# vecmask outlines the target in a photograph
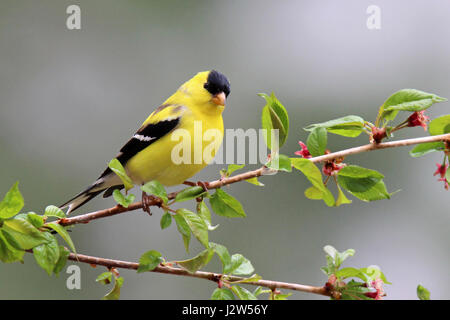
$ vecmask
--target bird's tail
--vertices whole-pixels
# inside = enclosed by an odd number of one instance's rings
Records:
[[[60,206],[61,209],[68,207],[67,215],[78,208],[86,203],[108,188],[107,186],[102,187],[103,182],[99,185],[98,183],[94,183],[87,188],[83,191],[76,195],[76,196]]]
[[[110,197],[115,189],[120,189],[124,188],[124,187],[119,177],[115,174],[108,168],[103,173],[94,183],[78,194],[73,198],[60,206],[61,210],[67,207],[69,208],[66,214],[70,214],[70,213],[86,203],[101,193],[104,192],[103,198]]]

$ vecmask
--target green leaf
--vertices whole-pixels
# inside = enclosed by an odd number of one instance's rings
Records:
[[[244,164],[229,164],[227,169],[226,172],[226,176],[230,176],[233,172],[243,168],[246,165]]]
[[[382,107],[383,112],[381,116],[387,120],[394,120],[396,116],[399,111],[407,111],[412,112],[425,110],[435,103],[446,101],[447,99],[438,96],[434,94],[424,92],[419,90],[413,89],[403,89],[396,92],[388,98],[385,102]]]
[[[346,267],[348,268],[343,268],[337,271],[335,275],[339,278],[341,279],[352,278],[358,278],[364,281],[367,281],[366,277],[363,272],[362,273],[359,269],[351,267]]]
[[[229,272],[230,274],[239,275],[246,275],[250,274],[254,272],[254,268],[249,260],[242,255],[238,253],[239,254],[233,254],[231,257],[231,266]]]
[[[338,197],[336,201],[336,206],[339,206],[343,204],[348,204],[352,203],[352,200],[349,200],[344,193],[339,185],[337,185],[338,191]]]
[[[417,295],[420,300],[430,300],[430,292],[426,288],[419,284],[417,288]]]
[[[207,265],[213,256],[214,255],[214,251],[210,249],[205,249],[200,253],[196,256],[192,258],[187,260],[177,261],[175,262],[179,265],[184,269],[191,273],[194,273],[204,266]]]
[[[105,285],[110,284],[112,282],[112,278],[113,276],[112,272],[108,271],[101,274],[97,277],[95,281]]]
[[[189,250],[189,246],[191,235],[191,231],[183,216],[177,214],[173,216],[173,217],[176,223],[178,231],[181,233],[186,252],[190,251]]]
[[[326,274],[328,275],[337,272],[335,269],[339,268],[342,263],[349,257],[354,255],[355,251],[354,249],[348,249],[345,251],[341,253],[334,248],[334,247],[330,245],[326,245],[323,249],[327,255],[326,257],[327,261],[327,267],[323,267],[322,270]]]
[[[322,180],[322,175],[320,171],[314,163],[307,159],[299,158],[291,158],[291,162],[294,167],[295,168],[303,173],[312,184],[318,189],[322,191],[326,188],[325,187]]]
[[[161,253],[155,250],[150,250],[142,255],[140,258],[139,262],[139,266],[136,273],[140,273],[149,271],[153,270],[163,261]]]
[[[21,249],[27,250],[37,246],[47,241],[47,239],[44,232],[41,232],[37,229],[29,222],[23,219],[17,218],[13,218],[15,219],[10,219],[3,222],[3,226],[2,231],[5,232],[14,239]]]
[[[33,248],[33,254],[37,263],[50,275],[52,274],[55,268],[60,256],[60,251],[57,240],[54,236],[49,233],[45,233],[47,240],[47,242]]]
[[[365,287],[363,282],[357,282],[353,280],[349,281],[342,291],[341,301],[342,300],[373,300],[373,299],[366,296],[365,297],[365,293],[369,292],[372,290],[366,287]]]
[[[165,212],[162,216],[160,222],[161,229],[163,229],[167,228],[171,225],[172,221],[172,215],[167,212]]]
[[[255,177],[245,180],[247,182],[253,184],[257,186],[264,186],[264,184],[260,182],[257,178],[258,177]]]
[[[374,178],[379,180],[384,178],[384,175],[383,175],[377,171],[365,168],[355,165],[348,165],[340,170],[339,173],[342,177],[343,176],[350,178]]]
[[[286,294],[272,294],[272,300],[288,300],[286,299],[292,295],[292,294],[293,293],[290,293]]]
[[[216,288],[213,292],[211,298],[213,300],[236,300],[232,291],[226,288]]]
[[[23,256],[25,252],[26,251],[20,250],[18,250],[9,244],[9,242],[5,238],[3,232],[4,231],[0,229],[0,241],[0,261],[4,262],[5,263],[9,263],[19,261],[23,261]]]
[[[203,200],[197,204],[197,212],[200,217],[208,224],[210,225],[211,223],[211,216],[210,211],[207,206],[205,202]]]
[[[9,245],[11,247],[18,250],[23,250],[23,249],[21,245],[9,232],[4,229],[0,228],[0,232],[3,236],[4,239]]]
[[[373,178],[349,178],[344,176],[340,176],[338,172],[338,182],[340,186],[349,192],[354,196],[363,201],[372,201],[386,199],[390,199],[390,194],[389,194],[383,181]]]
[[[101,299],[103,300],[118,300],[120,297],[120,290],[123,284],[124,280],[124,278],[122,277],[117,277],[119,278],[115,278],[115,284],[112,290],[106,295]]]
[[[439,142],[433,142],[425,143],[417,145],[409,152],[410,156],[415,157],[420,157],[429,153],[437,151],[443,151],[445,147],[443,142],[441,141],[437,141]]]
[[[438,135],[443,134],[450,133],[450,115],[446,115],[439,117],[431,121],[429,125],[429,131],[431,135]]]
[[[123,166],[118,159],[115,158],[110,161],[108,165],[111,170],[120,178],[122,182],[125,187],[126,192],[127,191],[133,188],[134,185],[130,177],[127,175],[125,170]]]
[[[313,186],[305,190],[304,194],[308,199],[317,200],[322,200],[323,198],[323,191]]]
[[[280,171],[291,172],[292,170],[292,165],[290,159],[290,158],[285,155],[280,154],[276,154],[271,155],[273,156],[272,159],[265,165],[269,168]]]
[[[353,195],[363,201],[371,201],[385,199],[389,199],[390,195],[387,191],[384,182],[382,181],[383,175],[376,171],[352,165],[342,168],[338,173],[338,182],[341,187],[348,191]]]
[[[334,197],[331,192],[324,184],[322,180],[322,175],[320,171],[314,163],[307,159],[301,158],[291,158],[291,162],[294,167],[295,168],[303,173],[316,189],[322,191],[322,198],[324,202],[325,202],[327,206],[334,206],[335,202]],[[312,196],[317,197],[317,190],[309,190],[308,195]]]
[[[231,289],[237,297],[241,300],[257,300],[257,298],[251,292],[244,288],[237,285],[233,286],[232,285]]]
[[[17,214],[23,208],[24,204],[24,200],[19,190],[18,186],[19,182],[17,181],[10,189],[6,194],[3,199],[0,203],[0,218],[5,219],[11,218]]]
[[[338,254],[338,252],[334,247],[330,245],[325,245],[323,249],[327,255],[331,257],[332,258],[334,263],[335,260]]]
[[[121,205],[122,207],[127,208],[135,200],[135,196],[134,194],[130,194],[126,196],[122,194],[120,190],[116,189],[113,192],[113,197],[117,203]]]
[[[231,281],[232,285],[233,284],[243,283],[256,282],[262,279],[262,277],[261,276],[257,274],[253,274],[253,275],[247,278],[245,278],[241,280],[235,281]]]
[[[208,227],[204,220],[197,214],[186,209],[177,209],[177,215],[182,215],[193,234],[207,249],[209,245],[208,236]]]
[[[284,144],[287,139],[289,128],[289,119],[288,114],[285,108],[273,93],[269,96],[263,93],[264,94],[258,94],[266,100],[266,104],[262,111],[262,127],[265,131],[264,132],[264,137],[267,145],[269,149],[273,151],[277,151]],[[278,144],[272,142],[271,130],[278,130]]]
[[[363,130],[364,126],[364,119],[358,116],[352,115],[347,116],[317,124],[313,124],[305,128],[306,131],[313,131],[314,129],[319,127],[327,129],[328,132],[339,135],[347,137],[358,137]]]
[[[379,278],[386,284],[392,284],[387,280],[385,276],[381,271],[379,267],[375,265],[373,265],[366,268],[360,268],[359,270],[365,274],[366,276],[366,280],[364,281],[369,282],[375,280]]]
[[[322,127],[315,127],[310,133],[307,139],[307,147],[310,153],[313,157],[316,157],[324,154],[326,149],[327,143],[327,132],[326,128]]]
[[[67,249],[62,246],[59,246],[59,258],[55,265],[55,267],[53,271],[54,274],[57,275],[62,271],[65,266],[67,261],[70,254],[70,253]]]
[[[225,275],[226,274],[230,273],[232,268],[231,257],[228,250],[225,246],[218,244],[210,242],[209,246],[219,257],[222,263],[222,271]]]
[[[31,212],[26,215],[27,222],[28,220],[34,227],[39,228],[43,226],[45,222],[43,217],[33,212]]]
[[[320,269],[324,274],[329,276],[330,275],[333,273],[328,267],[320,267]]]
[[[261,286],[259,286],[253,291],[253,295],[256,297],[264,293],[270,293],[273,291],[269,290],[263,290]]]
[[[65,228],[59,224],[55,222],[51,222],[53,223],[47,223],[49,224],[45,225],[49,227],[58,233],[64,240],[69,246],[72,251],[72,252],[76,253],[76,250],[73,242],[69,234]]]
[[[206,224],[209,231],[215,230],[218,226],[219,225],[213,226],[211,224],[211,215],[210,211],[207,206],[205,202],[203,200],[197,204],[197,213],[203,220]]]
[[[53,205],[48,205],[45,210],[44,215],[50,217],[65,218],[66,216],[66,214],[59,208]]]
[[[222,216],[229,217],[245,217],[246,215],[239,201],[224,191],[222,189],[218,188],[209,200],[212,208],[215,213]]]
[[[179,192],[176,196],[175,200],[176,202],[180,202],[194,199],[199,197],[207,193],[202,187],[198,186],[193,186],[185,189]]]
[[[149,182],[142,186],[141,185],[141,190],[148,194],[149,195],[153,195],[158,197],[162,199],[164,203],[168,203],[168,199],[166,191],[161,183],[155,180]]]
[[[349,257],[353,256],[355,254],[355,250],[353,249],[348,249],[341,253],[339,251],[337,254],[336,261],[336,265],[339,266]]]

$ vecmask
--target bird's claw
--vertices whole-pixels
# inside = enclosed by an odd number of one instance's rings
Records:
[[[150,206],[154,204],[154,203],[157,199],[156,197],[152,195],[148,195],[144,192],[142,192],[142,202],[143,208],[142,206],[143,211],[149,213],[147,214],[152,215],[150,208]]]

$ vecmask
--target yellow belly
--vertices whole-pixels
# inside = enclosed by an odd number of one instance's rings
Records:
[[[165,186],[171,186],[179,184],[193,176],[207,165],[212,159],[203,158],[199,160],[198,155],[200,146],[202,156],[206,147],[212,156],[216,155],[214,151],[219,148],[223,138],[223,121],[221,116],[217,117],[203,117],[201,123],[194,124],[195,117],[189,116],[183,118],[179,128],[190,134],[190,143],[184,142],[190,146],[190,159],[189,163],[175,163],[172,153],[173,148],[180,147],[181,140],[172,141],[172,137],[176,132],[177,128],[172,132],[156,141],[128,161],[125,167],[128,174],[135,184],[143,184],[152,180],[157,180]],[[212,131],[209,129],[218,130],[220,137],[207,141],[203,141],[204,134]],[[197,148],[193,145],[196,138],[197,142]],[[193,154],[197,149],[197,155]],[[199,124],[201,128],[199,131]]]

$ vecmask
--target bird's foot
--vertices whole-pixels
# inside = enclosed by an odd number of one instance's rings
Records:
[[[142,206],[143,211],[149,213],[147,214],[152,215],[150,208],[153,205],[158,205],[161,201],[159,198],[153,195],[148,195],[144,192],[142,192],[142,200],[143,208]]]

